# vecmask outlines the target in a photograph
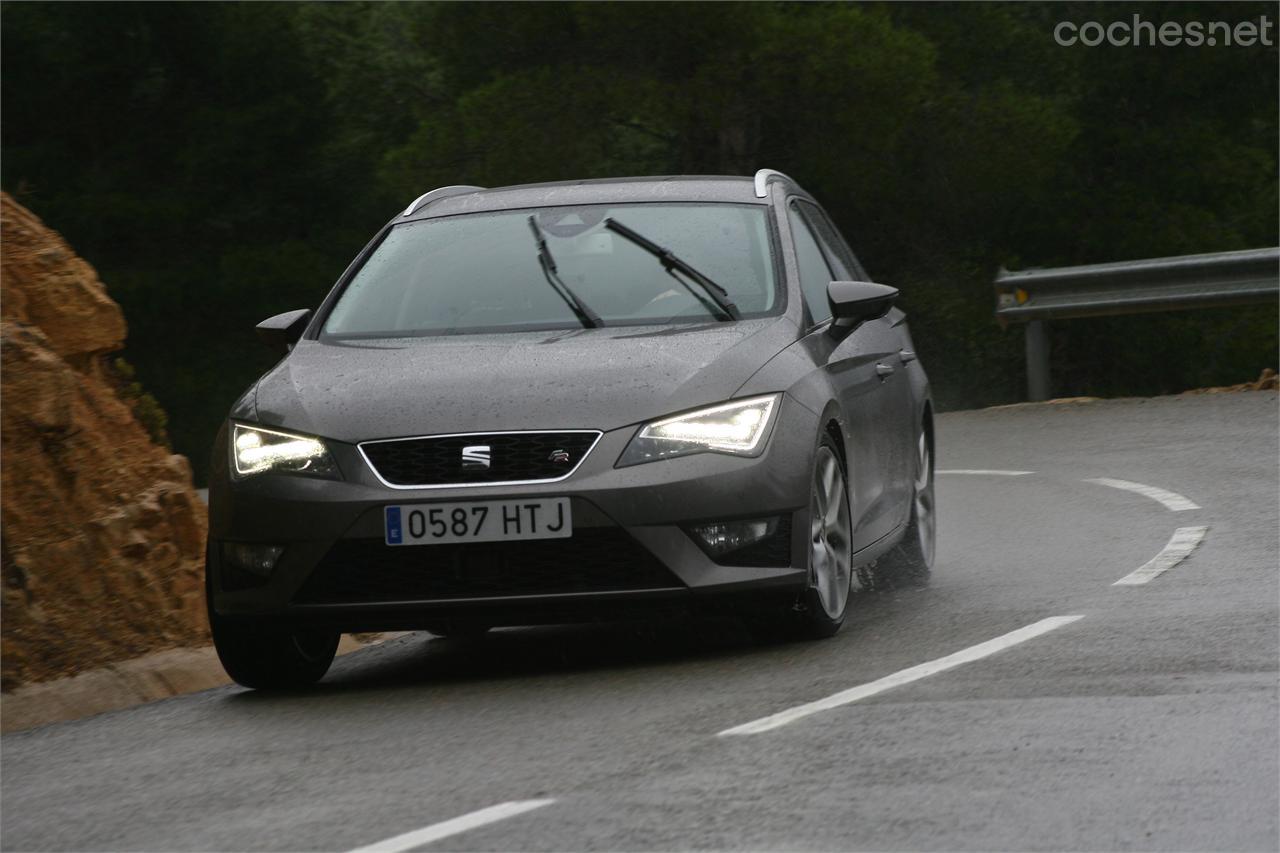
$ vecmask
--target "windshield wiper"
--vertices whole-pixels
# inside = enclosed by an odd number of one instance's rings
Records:
[[[570,288],[558,275],[558,269],[534,216],[530,214],[528,221],[537,245],[539,263],[545,278],[554,291],[562,298],[585,328],[598,328],[604,326],[603,320],[573,292]]]
[[[612,218],[605,218],[603,225],[657,258],[666,272],[679,282],[719,320],[726,321],[740,319],[740,312],[724,288],[709,277],[667,249],[658,245],[642,235]],[[705,298],[696,291],[683,279],[675,275],[673,270],[677,270],[689,278],[698,282],[705,294]]]

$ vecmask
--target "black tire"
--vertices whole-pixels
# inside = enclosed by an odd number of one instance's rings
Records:
[[[922,424],[916,443],[915,475],[913,481],[913,495],[909,520],[901,541],[875,562],[857,570],[864,585],[874,590],[927,586],[930,581],[936,549],[936,508],[934,482],[934,469],[931,434],[927,426]]]
[[[242,686],[259,690],[294,690],[314,684],[324,676],[334,660],[341,632],[324,629],[290,629],[271,624],[263,620],[226,618],[214,612],[209,589],[210,583],[206,569],[206,588],[207,610],[214,645],[223,668],[232,679]]]
[[[757,615],[751,621],[752,631],[765,638],[825,639],[836,635],[846,619],[852,582],[851,567],[852,526],[845,465],[834,441],[824,433],[815,450],[813,483],[810,505],[810,546],[807,551],[810,571],[809,583],[799,597],[784,611]],[[824,575],[816,565],[824,552],[830,560],[831,574]],[[831,504],[827,495],[838,495],[839,505],[831,512],[825,511]],[[831,472],[839,477],[833,485],[824,489],[825,478]],[[820,511],[824,521],[816,520]],[[827,493],[820,497],[819,489]]]

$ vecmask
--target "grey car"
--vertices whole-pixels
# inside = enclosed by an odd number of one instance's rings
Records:
[[[933,418],[929,386],[891,287],[873,283],[819,204],[787,175],[764,169],[752,177],[625,178],[503,187],[447,187],[425,193],[379,231],[316,310],[289,311],[260,323],[258,335],[287,354],[234,404],[212,451],[207,587],[212,635],[225,668],[238,683],[259,689],[294,687],[319,680],[331,664],[340,632],[425,629],[444,636],[476,634],[495,627],[730,607],[756,624],[811,637],[832,636],[844,621],[853,583],[918,584],[927,580],[934,556]]]

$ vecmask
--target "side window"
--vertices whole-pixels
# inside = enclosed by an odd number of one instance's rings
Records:
[[[871,280],[850,249],[848,245],[822,210],[811,204],[803,202],[797,202],[807,220],[812,224],[824,251],[829,259],[834,259],[834,265],[844,269],[839,271],[843,278],[867,281]]]
[[[815,323],[823,322],[831,316],[827,295],[827,286],[834,278],[816,238],[794,203],[788,209],[789,224],[795,246],[803,295]]]

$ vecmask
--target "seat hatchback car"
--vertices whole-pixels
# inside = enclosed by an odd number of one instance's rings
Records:
[[[872,282],[816,200],[783,174],[764,169],[753,177],[626,178],[497,188],[447,187],[424,194],[380,230],[317,308],[272,316],[257,332],[288,353],[234,404],[212,454],[207,584],[212,635],[226,671],[242,685],[265,688],[301,685],[323,677],[342,631],[413,629],[463,636],[498,626],[606,618],[665,605],[728,602],[752,618],[816,637],[833,635],[844,621],[853,580],[922,582],[932,567],[935,527],[930,393],[892,288]]]

